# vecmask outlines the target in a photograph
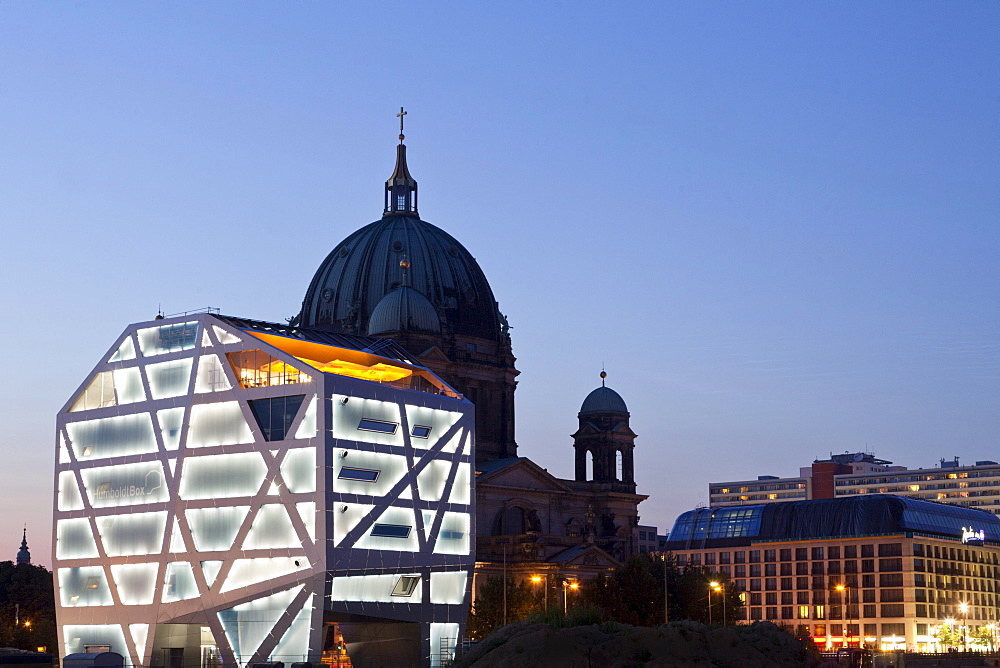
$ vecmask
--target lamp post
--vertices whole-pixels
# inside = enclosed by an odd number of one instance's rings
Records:
[[[968,603],[962,602],[959,606],[961,612],[963,616],[962,639],[963,652],[967,652],[967,623]]]
[[[709,582],[708,603],[708,610],[709,624],[711,627],[712,621],[712,600],[711,596],[713,591],[717,591],[718,586],[718,582]]]
[[[563,583],[564,599],[564,615],[568,614],[568,589],[572,589],[575,590],[579,588],[579,584],[576,582],[570,582],[564,579]]]
[[[664,591],[664,624],[669,623],[668,600],[668,592],[667,569],[667,563],[666,552],[662,553],[663,567]]]
[[[724,583],[721,584],[716,582],[712,582],[713,590],[717,593],[721,594],[722,603],[723,619],[723,626],[727,626],[726,613],[726,601]]]
[[[848,638],[850,622],[850,612],[849,608],[850,602],[850,587],[845,584],[839,584],[835,586],[836,590],[843,593],[845,602],[844,607],[845,631],[843,637],[843,647],[848,647],[849,642]]]
[[[544,579],[540,576],[532,576],[531,581],[536,584],[541,583],[544,581],[545,583],[543,587],[544,591],[544,609],[546,613],[548,609],[547,600],[547,593],[548,589],[547,584],[548,577],[547,573]]]

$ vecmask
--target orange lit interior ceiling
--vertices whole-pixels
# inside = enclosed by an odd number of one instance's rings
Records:
[[[436,392],[456,398],[461,396],[437,377],[425,369],[389,359],[367,352],[248,330],[243,331],[291,355],[315,369],[324,372],[377,382],[406,384],[408,379],[421,378],[432,386]]]

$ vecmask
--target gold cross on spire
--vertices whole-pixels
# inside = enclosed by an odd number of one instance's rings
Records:
[[[409,113],[405,111],[403,107],[400,108],[400,113],[395,115],[400,119],[400,128],[399,141],[402,142],[405,138],[403,131],[403,127],[404,121],[403,117]]]

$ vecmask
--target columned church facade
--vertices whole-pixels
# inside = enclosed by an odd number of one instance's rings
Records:
[[[637,551],[638,504],[647,497],[635,493],[633,449],[636,435],[629,426],[630,414],[622,397],[603,383],[587,396],[577,417],[573,454],[567,449],[567,467],[573,478],[559,479],[519,453],[515,438],[514,394],[518,377],[508,323],[478,262],[457,239],[418,216],[418,184],[408,170],[406,149],[401,132],[394,171],[386,183],[383,217],[352,233],[335,246],[317,270],[292,325],[392,339],[475,405],[477,515],[476,578],[500,574],[513,579],[545,578],[551,582],[586,579],[623,562]]]

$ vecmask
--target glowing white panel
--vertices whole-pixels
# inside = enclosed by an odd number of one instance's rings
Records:
[[[471,430],[467,430],[465,435],[464,442],[462,449],[462,454],[464,455],[471,456],[472,452],[473,434],[472,436]]]
[[[288,630],[281,638],[270,657],[269,661],[280,661],[288,664],[308,661],[309,635],[314,595],[309,595],[303,607],[296,616]]]
[[[343,539],[375,506],[367,504],[348,504],[334,503],[333,527],[334,535],[334,546],[338,546]]]
[[[192,406],[187,446],[196,448],[254,442],[252,434],[237,401],[210,404],[200,404]]]
[[[448,604],[455,605],[464,603],[468,576],[468,571],[457,571],[453,572],[430,572],[430,602],[436,604]]]
[[[66,428],[77,459],[82,460],[155,452],[157,448],[151,419],[148,413],[133,414],[78,422],[67,423]]]
[[[181,359],[146,365],[146,372],[150,386],[150,391],[153,399],[161,399],[179,396],[187,394],[193,363],[193,359],[189,357]]]
[[[162,597],[164,603],[196,598],[199,594],[192,566],[189,562],[171,562],[167,564]]]
[[[113,371],[115,390],[119,404],[126,404],[145,401],[146,397],[142,382],[140,371],[137,367],[130,367]]]
[[[332,580],[331,601],[351,601],[401,603],[423,603],[423,589],[419,585],[414,588],[410,596],[395,596],[391,594],[402,576],[419,577],[419,573],[403,574],[390,574],[337,577]]]
[[[252,523],[252,527],[243,544],[243,549],[263,549],[299,547],[300,543],[287,512],[282,504],[268,504],[262,506]]]
[[[244,603],[227,610],[223,610],[218,613],[219,618],[230,644],[237,656],[237,662],[242,664],[247,662],[272,630],[277,622],[286,612],[288,607],[302,588],[301,585],[293,589]]]
[[[316,449],[312,447],[292,449],[287,452],[280,466],[280,471],[285,484],[289,491],[294,493],[315,492],[316,488],[317,467],[316,462]]]
[[[180,498],[185,500],[242,497],[255,495],[263,483],[267,468],[261,455],[255,452],[237,454],[188,457],[184,460],[179,487]]]
[[[439,460],[435,460],[428,463],[421,472],[417,476],[418,487],[420,499],[427,501],[438,501],[442,498],[446,482],[451,470],[451,462]]]
[[[56,524],[57,541],[56,548],[56,558],[61,559],[70,559],[98,557],[98,550],[92,532],[89,520],[85,518],[58,520]]]
[[[183,538],[181,534],[180,527],[175,518],[173,524],[169,548],[169,552],[175,553],[186,552],[186,547]]]
[[[304,502],[296,504],[296,508],[299,514],[311,540],[315,541],[316,507],[316,502]]]
[[[113,606],[113,598],[106,579],[104,568],[100,566],[91,566],[75,568],[58,568],[59,592],[61,603],[64,607]]]
[[[179,446],[184,415],[184,407],[177,407],[157,411],[157,417],[160,428],[164,446],[168,450],[176,450]]]
[[[455,655],[455,648],[459,633],[459,623],[445,623],[431,622],[430,627],[430,646],[435,649],[431,653],[431,668],[437,668],[444,666],[451,665]]]
[[[222,561],[213,560],[211,561],[204,561],[200,562],[207,584],[211,588],[214,583],[223,564]]]
[[[116,351],[108,360],[108,362],[114,362],[131,360],[136,358],[136,353],[134,344],[132,340],[131,336],[127,336]]]
[[[166,501],[169,495],[164,482],[162,465],[158,460],[148,463],[81,469],[81,475],[91,505],[96,508],[144,504]]]
[[[220,344],[229,344],[241,342],[241,339],[235,335],[215,325],[211,326]]]
[[[185,512],[197,551],[212,551],[229,550],[232,546],[236,535],[249,510],[249,506],[189,509]]]
[[[412,446],[416,448],[430,448],[461,418],[462,414],[457,412],[439,410],[425,407],[405,405],[407,419],[412,431],[415,426],[429,427],[430,430],[426,438],[411,437],[410,441]]]
[[[158,567],[157,563],[132,564],[112,565],[111,569],[121,602],[125,605],[147,605],[153,603],[156,576]]]
[[[445,512],[433,552],[437,554],[449,554],[460,555],[469,554],[470,534],[470,516],[466,513]]]
[[[340,493],[383,496],[408,473],[407,459],[401,455],[393,455],[352,450],[335,450],[334,463],[333,492]],[[344,479],[350,476],[350,469],[379,471],[377,478],[373,483],[361,480]],[[348,452],[346,457],[341,456],[343,452]],[[346,467],[348,472],[342,471]]]
[[[102,372],[97,374],[84,391],[79,395],[70,409],[70,412],[89,410],[117,405],[114,389],[114,381],[112,372]]]
[[[161,552],[167,515],[166,511],[108,516],[97,518],[97,525],[105,550],[109,556],[124,556],[152,554]]]
[[[63,638],[67,654],[84,653],[84,645],[107,645],[111,651],[129,657],[123,629],[118,623],[112,625],[63,625]]]
[[[395,433],[387,433],[358,429],[362,419],[368,419],[400,425],[400,415],[399,406],[394,403],[335,394],[332,397],[332,434],[335,438],[358,441],[395,445],[403,445],[403,431],[401,426],[396,427]]]
[[[202,332],[202,347],[212,347],[213,345],[208,335],[207,329]]]
[[[302,420],[294,436],[297,439],[307,439],[317,436],[317,405],[318,401],[315,395],[308,405]]]
[[[59,463],[71,463],[71,460],[68,449],[66,445],[64,437],[61,430],[58,437],[59,443]]]
[[[460,427],[456,431],[454,435],[448,440],[446,444],[441,450],[442,453],[453,453],[462,445],[466,432],[464,428]]]
[[[467,463],[459,463],[451,491],[448,502],[458,504],[470,504],[471,480],[471,466]]]
[[[198,321],[188,322],[142,329],[138,330],[137,334],[140,350],[143,356],[147,357],[193,349],[197,343]]]
[[[310,564],[304,556],[297,557],[285,557],[246,559],[237,559],[234,563],[224,584],[221,591],[225,592],[270,580],[276,579],[288,574],[308,568]]]
[[[64,471],[59,474],[58,510],[63,511],[81,510],[84,506],[74,473],[70,471]]]
[[[141,657],[144,655],[146,643],[148,636],[149,624],[129,624],[129,630],[136,648],[137,655]]]
[[[408,508],[388,507],[378,518],[372,527],[362,535],[354,545],[358,548],[396,551],[415,552],[419,549],[415,520],[414,509]],[[404,536],[383,536],[377,535],[380,529],[379,525],[386,525],[392,527],[410,527],[410,531]]]
[[[436,511],[428,510],[422,510],[421,512],[425,535],[425,540],[429,541],[433,525],[434,520],[436,516]]]
[[[221,364],[218,355],[202,355],[199,359],[195,388],[195,393],[206,393],[229,390],[232,387]]]

